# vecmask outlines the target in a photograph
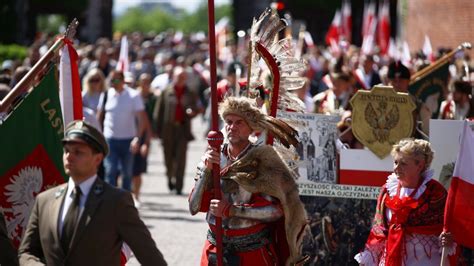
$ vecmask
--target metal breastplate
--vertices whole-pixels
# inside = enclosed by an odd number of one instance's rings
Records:
[[[250,201],[252,194],[241,187],[235,182],[230,180],[221,181],[221,186],[223,194],[224,199],[230,203],[234,205],[240,205],[251,202]],[[229,218],[223,218],[222,223],[223,227],[229,229],[237,229],[248,228],[256,225],[262,222],[257,220],[237,217],[231,217]],[[215,217],[208,213],[207,217],[208,223],[215,225]]]

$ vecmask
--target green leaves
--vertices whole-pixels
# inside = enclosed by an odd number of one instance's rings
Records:
[[[208,27],[207,4],[204,1],[194,13],[188,13],[185,11],[181,11],[177,14],[170,14],[158,8],[150,11],[144,10],[140,8],[133,8],[129,9],[121,16],[115,19],[114,24],[114,30],[122,32],[131,32],[135,31],[146,32],[155,32],[157,33],[171,29],[180,30],[186,33],[201,31],[208,32]],[[215,10],[216,22],[221,18],[225,16],[231,17],[231,5],[222,5],[216,7]]]

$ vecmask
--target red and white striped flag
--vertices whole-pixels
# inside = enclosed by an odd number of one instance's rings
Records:
[[[65,44],[61,51],[60,60],[59,80],[61,109],[63,117],[63,122],[65,126],[73,120],[83,119],[82,99],[81,90],[81,86],[78,69],[78,56],[76,51],[73,46],[71,41],[65,38],[64,40]]]
[[[351,4],[349,0],[344,0],[342,4],[342,9],[341,13],[342,17],[341,28],[341,34],[349,44],[351,43],[352,33],[352,21],[351,8]]]
[[[326,35],[325,40],[327,45],[331,45],[331,43],[333,43],[338,44],[341,32],[340,33],[341,23],[341,14],[340,10],[337,10],[335,14],[331,24]]]
[[[392,173],[393,167],[392,157],[388,156],[384,159],[380,159],[370,151],[361,149],[342,149],[340,155],[339,180],[339,184],[352,185],[375,186],[381,186],[385,183],[388,176]]]
[[[374,53],[375,43],[375,36],[377,24],[377,17],[376,19],[375,17],[371,20],[368,34],[365,36],[364,37],[361,49],[363,54],[370,54]]]
[[[365,40],[366,36],[368,36],[370,30],[371,24],[372,26],[372,21],[375,17],[375,4],[376,3],[372,2],[364,6],[363,18],[362,31],[362,36]]]
[[[313,39],[311,35],[308,31],[305,31],[304,34],[304,40],[308,48],[309,47],[314,47],[314,43]]]
[[[444,223],[444,230],[453,234],[455,242],[462,245],[470,248],[474,248],[474,217],[474,143],[474,133],[467,121],[465,121],[461,137],[460,150],[456,162],[445,208]]]
[[[379,19],[377,41],[378,45],[380,49],[380,53],[383,55],[386,55],[388,51],[389,46],[390,34],[390,17],[389,10],[390,6],[389,1],[385,0],[384,0],[380,10],[379,13]]]
[[[116,70],[120,71],[124,73],[129,71],[130,66],[128,54],[129,53],[129,49],[128,40],[126,36],[122,36],[121,41],[121,45],[120,49],[119,60],[116,66]]]
[[[399,51],[399,50],[395,41],[393,38],[390,38],[388,50],[387,54],[389,58],[394,59],[396,61],[400,60]]]
[[[435,59],[431,43],[430,38],[426,35],[425,34],[424,43],[422,49],[423,53],[430,62],[434,62],[435,60]]]
[[[400,57],[400,59],[405,66],[409,67],[412,65],[411,62],[411,55],[409,46],[407,41],[403,41],[402,47],[402,51]]]

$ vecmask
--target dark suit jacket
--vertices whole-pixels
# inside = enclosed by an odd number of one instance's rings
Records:
[[[130,193],[113,187],[97,178],[89,194],[82,214],[71,243],[69,253],[65,254],[61,246],[58,226],[60,210],[67,190],[67,183],[41,193],[37,196],[35,204],[30,216],[30,220],[19,250],[21,265],[40,265],[44,263],[48,265],[119,265],[122,242],[126,242],[131,248],[139,262],[143,265],[166,265],[162,255],[155,245],[150,233],[139,217],[137,209],[134,207],[133,200]]]
[[[153,127],[159,138],[164,139],[170,138],[174,138],[173,134],[168,130],[175,120],[175,113],[176,109],[177,99],[173,83],[171,85],[164,89],[158,98],[155,107],[153,114],[154,125]],[[191,130],[191,118],[186,114],[186,110],[189,109],[196,111],[197,110],[198,98],[196,94],[187,87],[186,87],[184,92],[182,96],[182,106],[184,110],[185,116],[184,122],[182,126],[185,131],[185,135],[187,140],[189,141],[194,139]]]
[[[3,213],[0,209],[0,265],[14,265],[12,266],[18,265],[17,251],[16,250],[13,246],[8,234],[4,217]]]

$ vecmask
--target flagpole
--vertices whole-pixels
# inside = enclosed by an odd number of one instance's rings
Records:
[[[448,256],[447,253],[446,248],[444,245],[442,248],[442,252],[440,266],[449,266]]]
[[[216,51],[215,29],[214,6],[214,0],[208,0],[208,32],[209,40],[210,74],[211,98],[211,109],[212,119],[211,130],[208,134],[207,139],[210,146],[215,149],[219,150],[223,142],[223,134],[219,131],[218,124],[217,97]],[[217,266],[223,266],[222,220],[222,217],[215,217],[217,261]],[[212,172],[214,192],[214,198],[219,200],[221,199],[220,176],[220,164],[213,164]]]
[[[48,64],[57,56],[57,52],[65,45],[64,38],[72,38],[75,34],[78,23],[77,19],[74,18],[72,22],[69,25],[66,31],[62,37],[57,39],[56,41],[50,48],[31,69],[16,85],[6,96],[0,103],[0,112],[6,112],[17,98],[28,90],[36,80],[39,75],[44,73],[44,71]]]
[[[454,50],[444,55],[444,56],[437,60],[432,64],[415,73],[414,74],[411,78],[410,81],[410,85],[434,71],[447,61],[451,59],[458,51],[466,49],[471,49],[471,43],[467,42],[465,42],[460,45]]]

